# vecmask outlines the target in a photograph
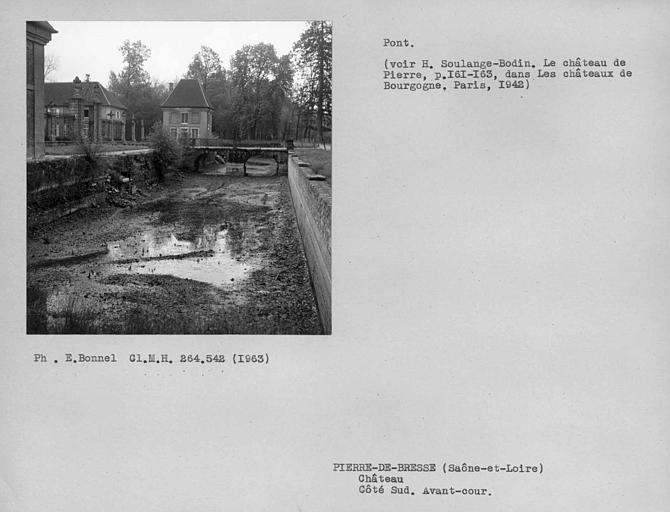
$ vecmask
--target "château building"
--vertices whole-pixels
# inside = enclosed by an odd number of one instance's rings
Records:
[[[46,117],[45,130],[45,138],[49,141],[69,141],[81,139],[99,141],[125,141],[126,108],[116,95],[97,82],[88,80],[88,75],[83,83],[77,76],[72,82],[47,82],[44,86],[45,110]]]

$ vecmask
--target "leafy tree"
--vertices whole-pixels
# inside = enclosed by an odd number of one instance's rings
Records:
[[[152,83],[149,73],[145,70],[144,65],[151,55],[151,50],[139,40],[133,43],[126,39],[119,49],[123,56],[124,67],[118,74],[110,70],[109,83],[109,89],[117,95],[127,108],[127,130],[131,129],[130,119],[134,117],[137,121],[144,120],[146,126],[150,126],[162,118],[160,106],[167,93],[165,86],[155,81]]]
[[[134,99],[134,103],[132,106],[132,111],[129,111],[129,115],[134,115],[136,119],[144,119],[146,126],[150,126],[162,119],[162,112],[160,108],[161,104],[167,96],[168,92],[167,88],[164,84],[154,81],[138,89],[138,93]]]
[[[132,90],[150,83],[150,78],[149,74],[144,68],[144,64],[151,54],[151,50],[139,40],[132,43],[126,39],[119,49],[122,54],[125,65],[122,71],[117,74],[113,71],[110,72],[109,83],[110,89],[119,94]]]
[[[185,78],[194,78],[199,80],[206,92],[210,90],[209,86],[212,81],[221,81],[225,79],[225,71],[222,66],[219,54],[209,47],[202,45],[200,51],[194,55],[193,59],[189,65],[188,71]]]
[[[163,127],[161,122],[156,122],[152,127],[148,139],[149,145],[154,151],[153,155],[154,165],[157,174],[160,181],[164,179],[165,173],[168,167],[176,164],[181,159],[182,149],[178,142],[170,135],[165,127]]]
[[[309,23],[305,31],[301,34],[300,38],[294,45],[299,68],[304,70],[295,95],[301,102],[299,106],[301,111],[309,113],[316,109],[316,127],[319,140],[324,143],[323,133],[324,117],[331,117],[332,109],[332,23],[325,21],[314,21]]]
[[[212,122],[212,130],[223,137],[230,125],[230,102],[231,94],[230,85],[226,71],[221,62],[219,54],[209,47],[201,46],[200,51],[194,55],[185,77],[198,79],[202,85],[214,110]]]
[[[259,43],[255,45],[245,45],[231,57],[230,70],[231,94],[232,111],[231,116],[234,127],[234,138],[273,139],[279,137],[281,112],[291,90],[293,74],[288,56],[278,57],[273,44]]]

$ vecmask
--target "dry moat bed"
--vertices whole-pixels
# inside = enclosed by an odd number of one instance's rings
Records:
[[[321,330],[306,263],[294,215],[286,177],[263,176],[235,177],[213,173],[208,175],[187,175],[181,180],[173,179],[133,199],[126,208],[107,205],[74,214],[50,224],[31,229],[28,234],[27,311],[28,333],[185,334],[320,334]]]

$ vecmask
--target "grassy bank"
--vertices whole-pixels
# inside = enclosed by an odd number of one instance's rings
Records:
[[[300,159],[310,164],[313,171],[318,174],[321,174],[327,177],[327,182],[331,184],[331,170],[332,164],[331,151],[315,148],[297,148],[293,151],[300,157]]]

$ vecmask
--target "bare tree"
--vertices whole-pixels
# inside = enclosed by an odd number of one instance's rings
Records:
[[[51,54],[46,54],[44,60],[44,75],[45,81],[51,82],[55,80],[53,77],[53,73],[57,70],[58,66],[58,59],[55,55]]]

